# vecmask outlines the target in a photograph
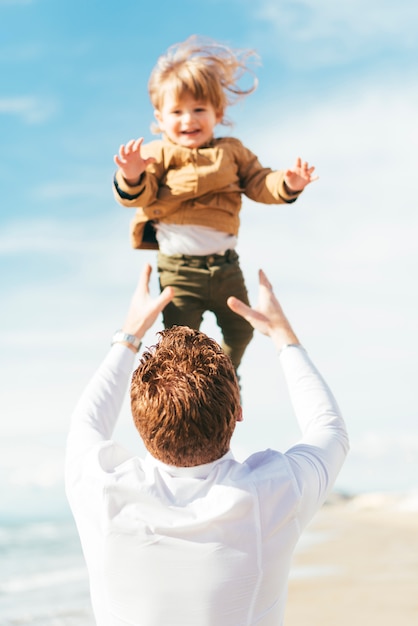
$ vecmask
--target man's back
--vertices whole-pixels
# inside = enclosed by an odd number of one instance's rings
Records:
[[[104,498],[106,525],[104,541],[104,592],[108,599],[110,612],[124,623],[144,624],[148,626],[175,625],[195,625],[280,624],[282,603],[277,603],[278,597],[285,594],[290,558],[299,534],[299,525],[296,518],[298,498],[285,459],[276,452],[255,455],[249,464],[236,463],[231,453],[214,463],[193,468],[177,468],[165,466],[149,456],[145,462],[133,458],[111,474]],[[263,614],[269,615],[266,621],[259,621]]]

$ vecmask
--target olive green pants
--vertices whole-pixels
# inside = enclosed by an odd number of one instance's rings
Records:
[[[192,256],[184,255],[167,256],[159,252],[157,261],[161,291],[167,286],[173,287],[175,291],[174,299],[163,310],[163,321],[166,329],[174,325],[188,326],[198,330],[202,322],[204,311],[213,311],[223,336],[222,347],[231,358],[236,370],[253,335],[253,327],[240,316],[231,311],[227,304],[227,297],[234,296],[248,304],[248,296],[237,253],[233,250],[229,250],[223,255]]]

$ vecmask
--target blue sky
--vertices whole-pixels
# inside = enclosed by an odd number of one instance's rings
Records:
[[[237,48],[253,48],[260,54],[258,91],[228,111],[235,127],[216,131],[240,137],[265,165],[281,168],[291,165],[298,154],[316,166],[319,178],[292,207],[267,207],[245,201],[238,249],[252,301],[257,299],[257,268],[265,269],[300,337],[332,387],[349,425],[353,449],[337,485],[348,490],[415,489],[418,472],[417,366],[418,336],[416,179],[418,164],[418,66],[418,6],[408,0],[337,3],[330,1],[217,0],[146,3],[130,0],[117,3],[104,0],[0,0],[0,68],[1,204],[0,211],[2,419],[0,425],[0,443],[7,510],[13,511],[19,501],[51,503],[51,493],[61,502],[63,446],[70,413],[86,381],[107,350],[111,334],[121,325],[132,290],[144,261],[155,265],[155,253],[134,251],[129,248],[128,226],[132,214],[115,203],[111,190],[113,156],[120,144],[140,135],[150,141],[153,112],[147,96],[147,78],[158,56],[170,45],[193,34],[209,36]],[[297,436],[275,354],[265,337],[255,336],[241,367],[245,420],[236,433],[235,446],[238,455],[266,446],[282,449]],[[139,449],[126,407],[117,434],[135,450]],[[218,338],[215,321],[208,315],[202,329]],[[153,342],[159,322],[146,339],[148,345]],[[151,287],[157,292],[156,272]]]

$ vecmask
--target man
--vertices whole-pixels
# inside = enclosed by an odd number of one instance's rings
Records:
[[[199,331],[177,326],[162,332],[158,344],[143,355],[131,381],[132,417],[149,453],[144,460],[134,456],[111,440],[140,340],[173,295],[169,287],[153,300],[148,289],[151,266],[144,267],[124,325],[101,366],[86,389],[72,417],[67,450],[66,484],[68,497],[77,524],[89,573],[92,603],[98,626],[280,626],[283,621],[291,556],[302,531],[328,496],[349,448],[345,425],[333,396],[291,328],[264,272],[259,272],[259,303],[255,310],[235,298],[228,298],[228,306],[256,329],[270,337],[277,350],[303,438],[284,454],[270,449],[254,454],[242,463],[235,460],[229,448],[236,422],[242,420],[238,385],[232,363],[214,341]]]

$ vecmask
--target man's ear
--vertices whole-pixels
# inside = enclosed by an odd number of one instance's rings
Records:
[[[239,409],[236,421],[238,422],[242,422],[243,420],[243,413],[242,406],[240,406]]]

